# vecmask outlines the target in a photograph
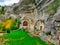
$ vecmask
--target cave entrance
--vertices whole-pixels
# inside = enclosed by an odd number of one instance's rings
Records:
[[[28,22],[26,21],[24,21],[23,24],[23,26],[28,26]]]

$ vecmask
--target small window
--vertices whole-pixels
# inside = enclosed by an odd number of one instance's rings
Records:
[[[40,30],[42,30],[42,26],[40,26]]]

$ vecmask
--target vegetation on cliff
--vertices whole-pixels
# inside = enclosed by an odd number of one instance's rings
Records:
[[[54,15],[55,14],[57,10],[60,5],[60,0],[55,0],[54,2],[49,5],[48,4],[47,10],[48,8],[47,13],[49,13],[50,15]]]
[[[4,7],[1,7],[0,5],[0,14],[4,14]]]

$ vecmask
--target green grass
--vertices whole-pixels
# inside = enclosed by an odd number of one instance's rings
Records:
[[[28,33],[21,30],[20,30],[13,32],[9,34],[4,35],[4,38],[9,40],[5,42],[5,45],[9,45],[7,44],[12,45],[49,45],[44,41],[42,40],[38,37],[33,37],[35,36],[32,37],[28,35]]]

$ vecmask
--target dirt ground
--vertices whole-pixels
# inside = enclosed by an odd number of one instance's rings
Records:
[[[0,45],[3,45],[3,33],[0,33]]]

